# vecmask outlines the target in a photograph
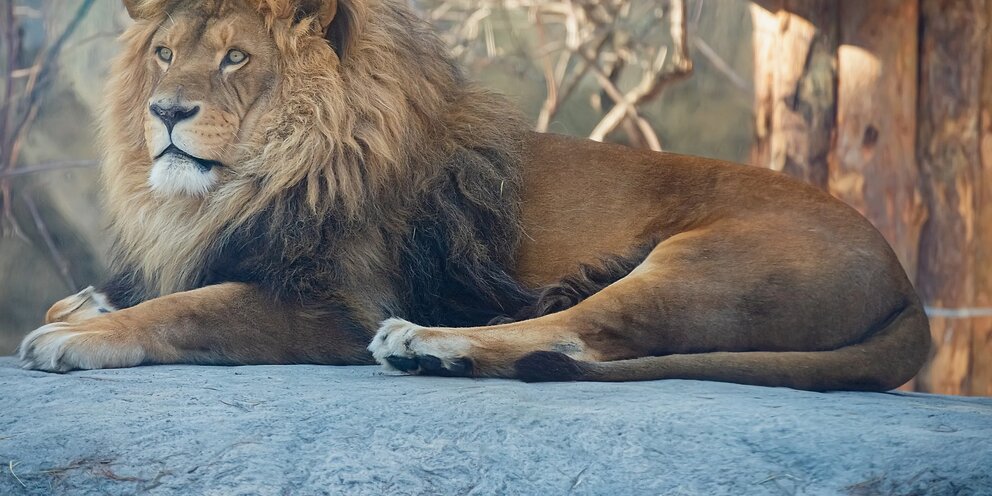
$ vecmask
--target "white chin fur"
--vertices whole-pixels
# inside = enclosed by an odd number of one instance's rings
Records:
[[[155,161],[152,168],[149,179],[149,184],[153,192],[169,196],[202,196],[209,192],[216,184],[218,180],[216,170],[212,169],[206,172],[202,171],[198,164],[188,158],[172,154],[168,154]]]

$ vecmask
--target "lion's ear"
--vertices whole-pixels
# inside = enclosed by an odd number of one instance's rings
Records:
[[[360,10],[356,2],[361,2],[361,0],[301,0],[297,12],[297,19],[316,17],[325,37],[342,60],[347,56],[356,38],[360,20]]]
[[[301,20],[307,18],[315,17],[323,30],[326,30],[333,21],[337,14],[339,0],[300,0],[297,7],[296,20]]]
[[[141,18],[141,8],[142,0],[123,0],[123,3],[129,15],[132,19],[137,20]]]

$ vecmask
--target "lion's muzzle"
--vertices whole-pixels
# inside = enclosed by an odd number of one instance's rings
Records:
[[[161,105],[154,103],[150,105],[149,109],[153,116],[157,117],[166,127],[169,133],[171,133],[176,124],[181,121],[189,119],[196,115],[200,110],[200,106],[192,106],[188,107],[177,105]]]

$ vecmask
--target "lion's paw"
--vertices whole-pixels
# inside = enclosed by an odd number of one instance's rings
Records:
[[[386,368],[412,374],[450,376],[465,376],[471,374],[472,362],[466,355],[472,345],[467,338],[439,329],[434,329],[418,326],[402,319],[391,318],[383,322],[368,348],[377,362]]]
[[[123,338],[120,332],[114,332],[101,325],[101,319],[92,319],[81,323],[58,322],[46,325],[32,332],[24,338],[19,348],[19,357],[24,368],[55,372],[66,372],[71,370],[130,367],[140,364],[145,359],[145,352],[141,347]]]
[[[58,322],[78,322],[107,313],[112,312],[116,310],[103,293],[90,286],[76,294],[65,298],[53,304],[46,314],[45,319],[46,324]]]

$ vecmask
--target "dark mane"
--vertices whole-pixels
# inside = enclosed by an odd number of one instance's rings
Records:
[[[401,316],[427,325],[450,326],[482,325],[499,315],[512,314],[534,301],[536,295],[519,284],[511,275],[512,260],[519,238],[520,230],[516,219],[519,183],[514,176],[515,156],[496,150],[475,150],[463,148],[457,151],[446,165],[444,173],[428,186],[425,197],[404,241],[400,269],[404,280],[403,299],[409,316]]]
[[[371,212],[365,223],[343,223],[330,215],[320,221],[306,209],[302,191],[290,196],[295,206],[269,211],[237,229],[209,259],[198,285],[233,281],[257,284],[270,292],[275,298],[319,306],[323,302],[339,300],[365,278],[387,277],[394,294],[378,296],[378,301],[365,302],[388,314],[432,325],[455,326],[483,325],[498,316],[515,314],[522,308],[535,302],[536,294],[519,284],[512,276],[512,260],[520,232],[516,217],[520,183],[515,179],[516,155],[503,150],[459,148],[450,156],[439,175],[422,186],[416,203],[408,206],[409,215],[399,223],[394,212]],[[368,249],[383,248],[382,254],[368,253],[370,261],[384,256],[391,263],[378,268],[356,268],[347,257],[338,257],[365,236]]]

